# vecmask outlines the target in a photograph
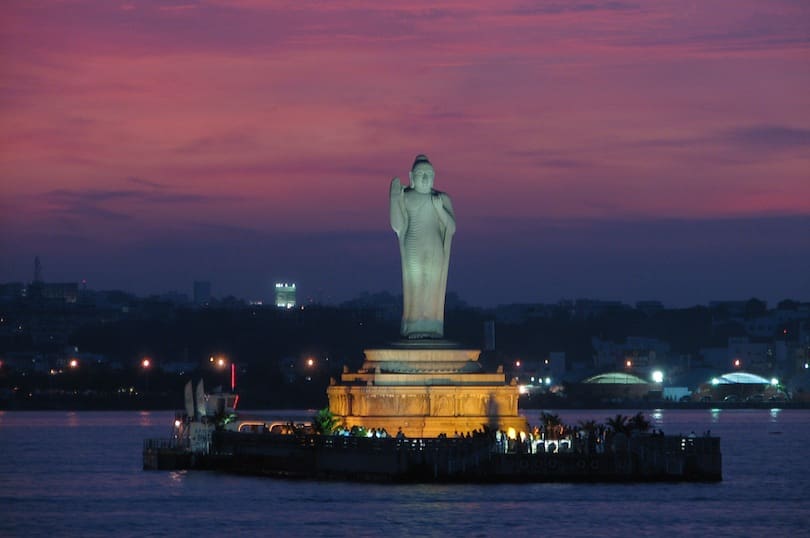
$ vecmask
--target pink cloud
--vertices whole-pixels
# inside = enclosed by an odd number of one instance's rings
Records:
[[[739,1],[696,3],[568,2],[524,3],[454,2],[435,9],[432,3],[396,2],[125,2],[11,2],[0,7],[3,80],[0,84],[0,163],[5,197],[23,205],[18,217],[32,228],[46,229],[55,217],[36,199],[63,188],[80,195],[120,188],[132,175],[216,202],[205,207],[207,221],[256,227],[354,229],[385,227],[384,200],[391,175],[404,176],[414,154],[426,151],[438,165],[437,187],[453,193],[459,213],[473,218],[540,215],[557,218],[683,217],[810,213],[809,150],[801,135],[775,150],[774,145],[810,128],[810,42],[806,30],[810,12],[803,3]],[[150,205],[121,200],[99,202],[97,210],[131,214],[139,226],[184,226],[200,215],[196,204]]]

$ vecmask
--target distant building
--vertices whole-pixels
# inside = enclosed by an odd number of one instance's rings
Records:
[[[649,316],[654,315],[664,310],[664,306],[662,302],[655,300],[647,300],[645,301],[640,301],[636,302],[635,307],[638,310]]]
[[[771,342],[762,342],[752,341],[745,337],[732,337],[728,339],[727,357],[728,363],[736,368],[742,368],[756,372],[770,372],[774,366],[774,350]]]
[[[776,378],[768,379],[748,372],[736,371],[712,378],[709,382],[702,384],[692,396],[695,401],[723,401],[732,402],[753,401],[757,402],[768,401],[783,401],[787,399],[787,395]]]
[[[577,299],[574,305],[574,316],[580,319],[589,319],[596,318],[630,309],[630,307],[620,301],[611,301],[588,299]]]
[[[189,302],[189,298],[187,294],[175,291],[169,291],[158,296],[158,300],[180,306],[183,305],[187,305]]]
[[[577,401],[608,402],[617,402],[625,400],[640,400],[652,397],[660,398],[660,387],[634,375],[624,372],[607,372],[590,377],[578,383],[570,383],[566,389],[569,397]]]
[[[764,316],[759,316],[745,321],[744,326],[746,333],[750,336],[756,338],[768,338],[772,337],[776,334],[777,330],[781,328],[781,321],[774,315],[768,315]]]
[[[535,303],[515,303],[517,304],[500,305],[495,309],[496,322],[510,324],[520,324],[532,319],[552,317],[559,308],[557,305],[551,305]]]
[[[79,292],[78,283],[44,283],[40,282],[31,285],[38,287],[40,296],[45,299],[61,300],[67,303],[76,303],[77,301]]]
[[[668,342],[652,338],[630,336],[626,338],[624,343],[618,343],[593,337],[592,344],[595,352],[594,365],[598,368],[611,368],[631,369],[642,372],[646,372],[650,369],[664,364],[670,359],[671,349]]]
[[[211,281],[194,281],[193,286],[193,296],[194,304],[198,306],[206,306],[210,304],[211,298]]]
[[[4,283],[0,284],[0,301],[8,301],[21,298],[26,296],[26,286],[21,282],[11,282],[9,283]]]
[[[275,285],[275,307],[288,309],[296,306],[296,283],[277,282]]]
[[[757,309],[761,309],[763,314],[766,309],[767,304],[753,299],[748,301],[709,301],[709,308],[716,317],[721,320],[743,320],[749,314]]]

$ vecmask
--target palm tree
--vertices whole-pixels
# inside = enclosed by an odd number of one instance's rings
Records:
[[[316,432],[322,435],[331,435],[339,425],[340,421],[336,418],[328,407],[326,407],[318,411],[313,418],[313,426]]]
[[[597,431],[598,425],[595,420],[582,420],[578,422],[579,429],[586,433],[590,437]]]
[[[557,439],[562,437],[565,428],[559,415],[546,412],[541,412],[540,419],[541,425],[542,423],[546,439]]]
[[[578,423],[580,429],[585,433],[587,440],[587,449],[588,453],[592,453],[596,452],[597,438],[599,437],[598,432],[600,425],[594,420],[580,420]]]
[[[546,427],[552,427],[562,425],[562,421],[559,415],[546,412],[541,412],[540,418],[540,422]]]
[[[628,422],[630,418],[621,414],[618,414],[614,417],[607,419],[606,424],[612,431],[616,433],[620,433],[629,434],[630,428]]]
[[[639,411],[638,413],[629,419],[628,425],[631,430],[641,432],[648,432],[651,426],[651,422],[646,418],[643,412]]]

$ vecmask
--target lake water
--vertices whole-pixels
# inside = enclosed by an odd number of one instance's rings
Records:
[[[478,536],[696,536],[810,536],[810,410],[664,410],[647,412],[656,427],[670,434],[710,431],[722,438],[724,481],[712,484],[602,484],[456,485],[384,485],[280,480],[202,472],[142,472],[142,439],[169,436],[172,412],[0,412],[0,536]],[[583,418],[602,420],[619,412],[633,415],[635,410],[617,411],[559,411],[565,423],[575,423]],[[312,414],[263,412],[261,416],[298,417]],[[531,423],[538,421],[539,411],[523,411]]]

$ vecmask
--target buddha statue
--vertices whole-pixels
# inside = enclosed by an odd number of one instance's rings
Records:
[[[455,219],[450,198],[447,194],[434,189],[435,170],[426,155],[417,155],[409,174],[410,186],[404,187],[398,177],[392,178],[390,190],[390,215],[391,225],[398,238],[401,257],[403,288],[403,312],[400,335],[408,339],[442,339],[447,276],[452,238],[455,232]]]

